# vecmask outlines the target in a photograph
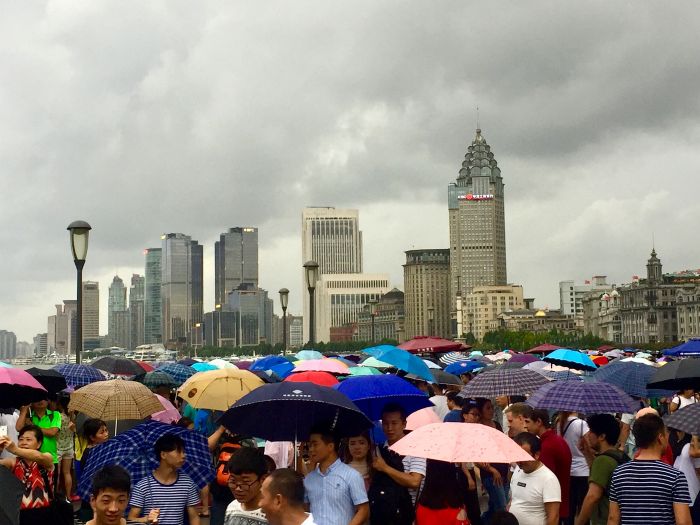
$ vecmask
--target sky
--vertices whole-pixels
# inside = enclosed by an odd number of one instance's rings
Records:
[[[306,205],[359,208],[366,272],[389,272],[392,284],[402,289],[404,250],[448,246],[447,185],[455,180],[478,121],[501,169],[506,187],[508,281],[521,284],[538,306],[558,307],[558,281],[607,274],[609,282],[622,283],[643,272],[653,241],[667,272],[699,267],[700,126],[700,11],[693,2],[417,1],[158,1],[132,2],[89,0],[12,2],[0,0],[0,247],[0,329],[13,330],[24,341],[45,330],[56,303],[75,297],[75,274],[66,226],[78,218],[93,225],[84,279],[101,282],[101,332],[106,332],[107,289],[116,271],[127,282],[132,273],[143,273],[144,248],[159,246],[163,232],[186,232],[205,246],[205,311],[213,308],[213,245],[219,234],[232,226],[258,226],[260,242],[260,283],[276,301],[278,288],[290,288],[290,313],[301,312],[301,211]]]

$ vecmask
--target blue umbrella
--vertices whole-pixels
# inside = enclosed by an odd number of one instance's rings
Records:
[[[425,393],[418,389],[402,378],[392,375],[376,375],[372,376],[361,376],[349,377],[332,388],[344,394],[357,405],[359,409],[373,421],[379,420],[384,406],[388,403],[397,403],[403,407],[408,415],[423,408],[434,406]]]
[[[593,378],[598,381],[606,382],[617,386],[628,394],[632,396],[643,398],[657,398],[673,395],[673,391],[663,390],[648,389],[647,384],[657,370],[655,367],[635,362],[614,361],[609,364],[600,368],[593,374]]]
[[[284,441],[307,440],[311,428],[316,424],[328,425],[338,437],[347,437],[359,434],[372,427],[372,422],[343,394],[333,389],[306,382],[283,382],[264,385],[254,390],[240,399],[220,418],[219,422],[234,433],[266,439],[272,441]]]
[[[105,377],[99,370],[91,366],[82,364],[59,364],[52,367],[56,370],[66,379],[66,382],[69,387],[79,388],[97,381],[104,381]]]
[[[283,364],[287,364],[291,362],[284,357],[280,356],[273,355],[269,355],[256,360],[249,368],[250,371],[260,370],[261,371],[270,370],[272,366]]]
[[[566,349],[559,349],[552,352],[542,359],[543,361],[578,370],[596,370],[597,366],[593,362],[588,355],[585,354],[576,350]]]
[[[296,355],[297,360],[307,360],[322,359],[324,356],[319,352],[315,350],[301,350]]]
[[[429,369],[422,359],[406,351],[391,345],[381,345],[364,349],[361,351],[383,362],[390,364],[399,369],[417,376],[422,379],[432,383],[434,379]]]
[[[153,449],[155,442],[164,434],[175,434],[182,438],[185,444],[186,461],[181,470],[190,477],[199,488],[203,488],[215,475],[206,436],[196,431],[154,421],[150,421],[141,424],[108,440],[94,449],[80,478],[78,486],[78,493],[84,500],[89,499],[92,477],[101,468],[108,465],[120,465],[128,471],[133,485],[151,473],[158,465]]]
[[[194,363],[194,364],[189,366],[197,372],[202,372],[214,370],[218,370],[219,369],[215,366],[209,363],[202,362]]]
[[[446,367],[445,371],[452,374],[459,375],[465,373],[469,373],[479,368],[482,368],[486,366],[484,363],[478,361],[468,360],[463,360],[451,364]]]
[[[286,363],[281,363],[277,365],[272,366],[269,370],[271,372],[282,379],[284,379],[289,376],[294,369],[294,364],[288,362]]]
[[[159,371],[164,372],[171,376],[175,380],[178,385],[180,385],[186,381],[186,380],[197,372],[193,368],[181,364],[173,363],[166,363],[156,369]]]
[[[680,357],[685,356],[700,356],[700,339],[693,338],[679,345],[669,349],[663,352],[663,355]]]

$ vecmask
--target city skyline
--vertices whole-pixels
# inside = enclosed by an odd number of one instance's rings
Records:
[[[12,3],[0,24],[0,42],[13,52],[0,56],[0,64],[10,80],[0,93],[0,157],[5,198],[1,207],[3,257],[0,261],[0,329],[11,330],[24,342],[44,331],[55,305],[75,296],[75,271],[65,229],[72,220],[85,219],[93,226],[83,279],[100,282],[100,333],[105,334],[107,289],[116,269],[123,280],[144,270],[143,249],[157,246],[162,232],[185,232],[204,246],[204,310],[214,303],[214,240],[229,227],[247,223],[260,229],[260,282],[274,300],[280,287],[290,288],[290,313],[301,313],[299,213],[306,205],[359,209],[362,216],[364,271],[390,273],[390,286],[401,286],[405,250],[448,247],[445,185],[453,182],[478,126],[495,152],[507,186],[506,232],[509,282],[518,283],[541,306],[558,307],[558,281],[607,275],[609,283],[621,283],[643,274],[653,237],[666,272],[700,267],[700,247],[694,241],[700,210],[689,196],[700,194],[700,180],[693,175],[700,165],[700,109],[694,87],[700,78],[693,50],[700,46],[700,12],[684,3],[666,5],[511,3],[495,5],[454,2],[435,5],[330,2],[312,7],[302,1],[265,11],[252,4],[167,7],[144,4],[127,11],[100,0],[85,5]],[[465,30],[461,20],[481,20]]]

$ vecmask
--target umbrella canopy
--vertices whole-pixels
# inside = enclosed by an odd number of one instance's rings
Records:
[[[408,415],[422,408],[434,406],[425,393],[418,389],[402,378],[392,375],[349,377],[333,388],[338,391],[354,402],[357,407],[373,421],[379,420],[384,406],[389,403],[397,403],[402,406]]]
[[[0,404],[4,408],[18,408],[36,401],[47,399],[48,395],[47,391],[37,380],[24,370],[17,368],[0,368]]]
[[[380,375],[384,374],[376,368],[369,366],[357,366],[349,369],[349,376],[363,376]]]
[[[222,369],[197,373],[185,382],[178,390],[180,397],[193,407],[199,409],[226,410],[245,395],[262,386],[264,382],[254,374],[249,371],[234,369]]]
[[[209,364],[214,366],[218,369],[238,369],[238,367],[234,364],[230,362],[223,359],[217,358],[210,361],[209,360]]]
[[[249,368],[250,371],[259,370],[269,370],[273,366],[281,364],[290,364],[290,361],[284,357],[280,356],[276,356],[270,355],[256,360]]]
[[[442,386],[451,385],[463,385],[459,377],[455,375],[442,370],[435,370],[431,369],[430,371],[434,378],[433,382],[437,384]]]
[[[97,418],[107,421],[114,421],[128,419],[140,420],[162,410],[162,406],[155,395],[143,384],[133,381],[126,381],[117,379],[87,385],[71,394],[69,405],[69,410],[81,412],[90,417]]]
[[[610,351],[616,349],[614,346],[609,345],[605,344],[606,345],[602,345],[597,348],[597,351],[601,352],[605,352]]]
[[[156,394],[156,396],[163,409],[163,410],[154,413],[150,416],[152,420],[168,424],[175,423],[180,420],[182,416],[171,402],[163,396]]]
[[[444,371],[448,373],[456,375],[460,375],[465,373],[469,373],[479,368],[482,368],[486,366],[484,363],[478,361],[468,360],[456,362],[447,366]]]
[[[522,363],[527,364],[538,361],[540,360],[537,357],[531,354],[516,354],[510,359],[509,363]]]
[[[63,375],[66,381],[67,385],[75,388],[79,388],[97,381],[104,381],[105,379],[104,375],[97,369],[89,365],[79,364],[59,364],[52,367]]]
[[[680,390],[688,388],[700,389],[700,359],[690,358],[669,362],[662,367],[655,370],[647,385],[647,388]]]
[[[560,349],[561,347],[554,345],[549,344],[545,343],[534,347],[526,351],[525,353],[530,354],[547,354],[556,350]]]
[[[481,373],[461,389],[459,396],[467,398],[473,398],[477,397],[490,398],[507,395],[525,395],[534,392],[549,382],[546,378],[534,371],[523,369],[511,369],[497,368],[493,370]]]
[[[432,407],[426,407],[408,415],[406,425],[406,430],[411,431],[423,426],[434,423],[440,423],[442,422],[440,418]]]
[[[94,360],[89,364],[93,367],[113,375],[117,375],[132,376],[141,374],[146,371],[134,360],[121,357],[109,356],[103,356]]]
[[[442,370],[442,367],[436,363],[432,361],[427,359],[423,359],[423,361],[429,369],[434,370]]]
[[[700,435],[700,403],[693,403],[682,408],[669,415],[665,416],[664,420],[667,426],[692,435]]]
[[[135,377],[134,380],[144,384],[147,388],[152,389],[163,387],[174,388],[179,385],[172,376],[161,370],[157,370],[145,373]]]
[[[588,355],[575,350],[565,349],[559,349],[553,351],[543,358],[543,361],[578,370],[596,370],[596,366]]]
[[[364,359],[359,365],[361,367],[365,366],[374,368],[379,369],[385,369],[392,368],[395,366],[388,363],[379,360],[371,356]]]
[[[251,365],[253,364],[253,360],[242,360],[236,362],[235,366],[239,369],[245,370],[249,370]]]
[[[509,463],[521,461],[530,461],[534,459],[522,449],[517,443],[502,432],[485,425],[447,422],[428,424],[413,431],[395,443],[390,448],[399,454],[451,462],[472,462]]]
[[[627,357],[620,360],[622,362],[629,362],[638,363],[655,368],[657,366],[654,362],[644,358],[635,356],[636,357]]]
[[[273,441],[284,441],[307,440],[312,426],[316,424],[328,424],[339,437],[348,437],[359,434],[372,427],[372,422],[343,394],[333,389],[309,383],[282,383],[264,385],[242,398],[221,417],[219,422],[232,432],[248,436],[253,436]]]
[[[578,412],[585,414],[611,413],[634,413],[639,407],[637,403],[623,391],[617,387],[609,383],[593,381],[556,381],[543,386],[526,401],[530,405],[537,408]]]
[[[176,382],[176,383],[180,385],[195,374],[197,372],[189,366],[184,365],[176,363],[166,363],[157,368],[158,371],[164,372],[171,376]]]
[[[336,356],[331,359],[336,360],[344,364],[349,368],[355,367],[358,365],[354,361],[347,359],[344,357]]]
[[[61,391],[66,389],[67,387],[66,379],[57,370],[51,369],[42,369],[33,367],[26,370],[26,372],[36,379],[47,391],[50,395],[54,395]]]
[[[311,371],[326,372],[333,374],[349,374],[349,367],[340,361],[333,359],[314,359],[312,360],[304,360],[296,362],[294,368],[293,372],[307,372]]]
[[[3,362],[0,361],[0,368],[13,368],[13,366],[7,363]]]
[[[463,361],[468,359],[468,355],[462,352],[452,351],[440,357],[439,360],[442,364],[449,365],[453,363]]]
[[[301,350],[296,355],[296,360],[312,360],[321,359],[325,356],[319,352],[315,350]]]
[[[220,369],[218,367],[211,363],[203,362],[198,362],[191,365],[190,366],[191,368],[197,372],[202,372],[216,370]]]
[[[155,367],[151,364],[144,361],[139,360],[135,360],[135,362],[139,364],[139,365],[145,372],[149,372],[155,370]]]
[[[591,358],[591,359],[595,365],[600,366],[598,367],[603,366],[608,364],[609,363],[609,359],[607,357],[603,356],[595,356]]]
[[[8,468],[0,467],[0,485],[2,489],[0,492],[0,523],[8,525],[19,525],[20,515],[19,514],[24,487],[17,477]]]
[[[78,486],[78,493],[84,499],[89,499],[92,476],[106,465],[120,465],[128,471],[131,477],[132,487],[148,475],[158,466],[153,449],[155,442],[165,434],[174,434],[182,438],[185,444],[186,459],[181,471],[189,476],[198,487],[202,488],[213,479],[215,475],[207,442],[207,438],[199,432],[150,420],[112,438],[93,449],[90,459],[82,473]]]
[[[647,384],[656,371],[656,369],[641,363],[618,361],[614,361],[611,363],[598,369],[593,375],[596,380],[606,382],[617,386],[622,390],[631,396],[642,398],[653,398],[664,397],[668,395],[672,395],[673,391],[648,389]]]
[[[200,362],[196,360],[188,357],[177,361],[178,364],[181,364],[185,366],[190,366],[198,362]]]
[[[692,338],[687,341],[679,345],[669,349],[663,352],[663,355],[670,356],[680,357],[687,356],[700,356],[700,339]]]
[[[397,346],[399,348],[413,353],[424,352],[446,352],[466,348],[462,343],[436,337],[418,336]]]
[[[429,369],[421,359],[405,350],[389,345],[382,345],[364,349],[363,353],[367,354],[408,373],[413,374],[426,381],[432,381],[433,377],[430,373]]]
[[[291,374],[284,379],[284,382],[308,382],[327,387],[331,387],[339,383],[335,376],[330,373],[321,371],[307,371],[303,372],[297,372]]]
[[[610,358],[608,359],[613,359],[618,358],[624,355],[623,351],[618,349],[614,349],[604,353],[603,356]]]

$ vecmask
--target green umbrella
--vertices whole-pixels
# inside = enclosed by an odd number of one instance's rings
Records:
[[[349,368],[348,375],[355,376],[380,375],[384,374],[376,368],[369,366],[357,366],[355,367]]]
[[[373,357],[369,357],[363,361],[360,365],[362,367],[373,367],[379,369],[388,368],[392,368],[393,365],[380,361]]]

